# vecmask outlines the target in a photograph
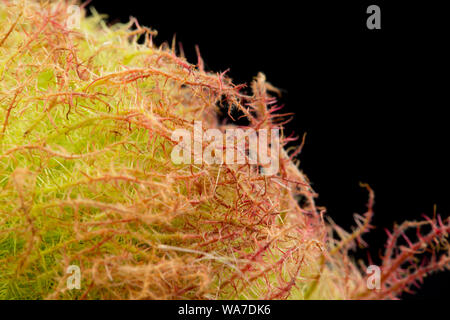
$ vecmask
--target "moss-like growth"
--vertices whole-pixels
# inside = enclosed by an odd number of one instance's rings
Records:
[[[275,100],[267,92],[273,89],[261,74],[251,83],[252,95],[245,94],[224,75],[204,71],[201,63],[193,66],[167,46],[157,47],[152,43],[153,31],[134,22],[107,27],[98,14],[82,18],[80,29],[67,28],[68,4],[64,2],[41,3],[28,1],[0,1],[0,299],[119,299],[326,298],[330,299],[395,297],[429,272],[449,265],[447,238],[450,222],[436,217],[423,223],[408,223],[401,226],[390,236],[381,272],[381,289],[375,291],[367,289],[364,271],[349,258],[348,251],[370,226],[373,195],[366,216],[356,218],[359,226],[351,235],[324,221],[322,212],[314,206],[314,192],[292,159],[298,151],[281,151],[279,174],[263,176],[256,165],[175,165],[169,156],[175,144],[170,133],[179,128],[192,130],[195,121],[202,121],[204,129],[216,128],[224,131],[227,126],[218,122],[219,102],[223,101],[243,114],[253,129],[281,127],[282,117],[275,115]],[[395,244],[408,227],[432,226],[429,235],[419,235],[419,241],[403,247]],[[69,290],[66,285],[69,265],[79,265],[82,273],[81,290]],[[430,263],[419,267],[414,258],[428,248],[433,248]],[[342,240],[333,240],[333,230],[337,230]],[[301,207],[298,203],[299,196],[305,200]],[[414,267],[401,268],[413,261]]]

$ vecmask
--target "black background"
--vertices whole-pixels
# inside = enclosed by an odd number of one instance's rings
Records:
[[[348,228],[352,225],[354,212],[364,212],[367,199],[367,192],[358,186],[360,182],[369,183],[376,193],[375,220],[376,230],[364,238],[371,244],[372,255],[376,256],[386,239],[384,227],[392,228],[394,222],[419,219],[423,213],[432,215],[435,204],[438,212],[447,217],[450,212],[450,200],[447,196],[449,188],[448,116],[445,110],[449,106],[448,91],[448,51],[445,44],[448,40],[446,9],[439,2],[425,1],[418,2],[406,1],[313,1],[309,4],[303,1],[193,1],[189,2],[128,0],[115,2],[95,0],[90,3],[98,12],[109,14],[109,22],[127,22],[130,16],[137,17],[140,24],[158,30],[157,44],[167,41],[171,43],[174,33],[182,44],[189,62],[196,63],[195,45],[199,45],[207,69],[218,72],[230,68],[229,75],[238,83],[249,83],[260,70],[265,73],[269,82],[285,91],[280,103],[285,105],[284,112],[295,112],[295,118],[287,127],[288,133],[293,131],[300,136],[307,132],[306,144],[300,157],[302,169],[311,180],[315,191],[319,193],[318,204],[327,207],[328,214],[339,224]],[[430,298],[450,298],[450,277],[449,273],[430,276],[415,296],[403,295],[407,299]],[[375,3],[381,7],[381,30],[366,29],[367,6]]]

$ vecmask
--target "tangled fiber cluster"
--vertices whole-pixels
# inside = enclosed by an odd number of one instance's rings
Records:
[[[432,271],[449,267],[449,247],[446,240],[450,222],[435,216],[422,222],[407,222],[397,227],[389,236],[381,266],[381,287],[375,290],[367,288],[365,266],[356,264],[348,252],[362,242],[361,236],[371,228],[373,194],[369,187],[370,200],[366,214],[356,217],[357,227],[349,234],[324,219],[324,211],[314,205],[315,194],[294,159],[301,149],[282,150],[279,157],[280,169],[277,175],[263,176],[258,165],[174,164],[171,160],[171,151],[175,144],[170,135],[176,129],[192,130],[195,121],[202,121],[204,130],[215,128],[223,131],[232,124],[220,122],[218,116],[223,109],[236,110],[247,119],[250,128],[281,128],[287,116],[277,114],[276,100],[267,92],[274,89],[261,74],[252,82],[250,95],[224,75],[204,71],[201,57],[196,65],[191,65],[167,45],[156,47],[152,41],[155,32],[132,21],[107,27],[102,17],[94,12],[87,18],[82,10],[81,28],[68,28],[68,2],[8,1],[0,1],[0,299],[343,299],[376,299],[395,298]],[[66,284],[70,265],[81,267],[81,289],[69,290]],[[292,139],[282,134],[282,147]],[[408,230],[413,230],[414,240],[408,240]]]

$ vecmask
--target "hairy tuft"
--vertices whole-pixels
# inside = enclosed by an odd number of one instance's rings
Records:
[[[365,267],[356,264],[348,253],[371,227],[373,196],[371,189],[368,213],[356,218],[358,226],[351,234],[324,220],[324,211],[314,205],[315,194],[294,160],[300,149],[289,152],[281,150],[279,174],[268,176],[261,175],[258,165],[174,164],[170,156],[175,144],[170,135],[176,129],[193,130],[194,121],[202,121],[204,130],[214,128],[223,131],[232,125],[219,122],[219,104],[224,101],[248,119],[250,129],[281,128],[287,116],[277,114],[276,100],[267,91],[278,91],[260,74],[253,80],[251,94],[246,94],[225,75],[205,71],[200,55],[197,65],[192,65],[166,45],[154,46],[154,30],[140,26],[136,20],[107,27],[101,15],[94,12],[87,18],[83,8],[80,29],[68,28],[69,3],[62,1],[0,1],[0,299],[305,299],[377,299],[396,298],[430,272],[449,267],[449,248],[447,240],[450,222],[439,217],[401,224],[389,236],[381,268],[381,290],[367,289]],[[66,284],[70,265],[81,267],[82,283],[80,290],[69,290]],[[407,239],[407,245],[398,243],[412,227],[417,241]],[[282,147],[292,139],[282,135]]]

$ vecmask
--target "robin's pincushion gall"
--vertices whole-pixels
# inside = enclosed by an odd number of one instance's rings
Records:
[[[285,119],[276,114],[276,100],[269,94],[272,89],[261,73],[251,84],[251,93],[246,94],[224,74],[204,71],[201,60],[194,66],[166,45],[158,47],[153,44],[154,32],[133,21],[108,27],[97,13],[85,18],[84,7],[74,7],[63,1],[0,0],[0,298],[5,299],[248,299],[252,298],[285,299],[377,299],[394,298],[432,271],[449,267],[447,236],[450,227],[449,220],[436,215],[421,222],[407,222],[398,226],[389,234],[382,262],[377,278],[367,279],[366,266],[356,264],[348,253],[371,227],[373,196],[371,189],[367,213],[356,217],[357,226],[350,234],[325,221],[323,211],[314,205],[315,194],[294,159],[300,149],[280,152],[278,173],[264,176],[256,165],[200,164],[173,164],[170,155],[175,144],[170,137],[175,129],[192,130],[195,121],[202,121],[203,129],[224,129],[217,119],[218,102],[243,113],[252,129],[279,128]],[[74,265],[80,268],[80,290],[67,285]],[[281,148],[290,140],[281,134]],[[73,24],[79,14],[80,25]]]

